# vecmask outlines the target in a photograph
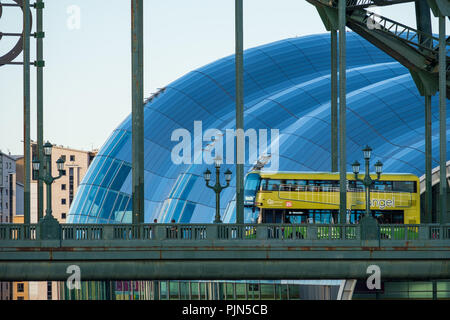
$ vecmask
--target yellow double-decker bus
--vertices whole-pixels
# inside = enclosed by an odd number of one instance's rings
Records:
[[[340,198],[339,173],[323,172],[274,172],[252,171],[246,175],[244,204],[246,220],[261,223],[290,223],[294,224],[311,223],[317,223],[330,224],[339,222],[339,204]],[[419,178],[412,174],[390,173],[382,173],[380,181],[374,181],[371,187],[370,198],[370,207],[372,215],[382,224],[420,224],[420,189]],[[354,174],[347,173],[347,223],[357,223],[364,214],[366,201],[364,187],[361,182],[355,180]],[[371,178],[376,179],[375,173]]]

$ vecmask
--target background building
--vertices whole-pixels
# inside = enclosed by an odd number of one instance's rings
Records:
[[[64,175],[52,184],[52,214],[61,223],[65,223],[69,209],[78,190],[80,184],[89,166],[95,157],[97,150],[85,151],[68,148],[58,145],[54,145],[52,152],[52,175],[57,177],[58,173],[55,162],[60,156],[66,159]],[[9,285],[12,288],[11,297],[16,300],[59,300],[58,282],[16,282]],[[14,170],[17,170],[17,174],[12,175],[14,180],[17,176],[17,187],[19,191],[17,193],[20,198],[17,214],[13,214],[13,219],[14,223],[23,223],[23,174],[24,160],[23,156],[13,156],[14,162]],[[38,198],[38,185],[37,180],[31,180],[30,194],[31,202],[31,222],[36,223],[38,219],[38,208],[37,204]],[[37,158],[37,146],[36,142],[32,141],[31,146],[32,158]],[[44,216],[46,205],[46,190],[44,184]]]
[[[0,179],[1,177],[0,186],[0,223],[10,223],[13,221],[13,217],[16,211],[15,205],[16,185],[16,168],[15,159],[10,155],[3,154],[0,150]]]
[[[21,156],[13,156],[9,154],[6,154],[0,151],[0,223],[23,223],[23,179],[21,179],[22,175],[17,172],[16,160]],[[15,299],[17,296],[15,289],[15,283],[11,282],[0,282],[0,300],[8,300]]]
[[[52,175],[57,177],[58,173],[56,166],[56,160],[61,157],[65,159],[65,169],[63,172],[63,176],[52,184],[52,215],[61,223],[65,223],[70,207],[78,190],[80,184],[89,166],[95,157],[97,150],[87,151],[73,149],[59,145],[54,145],[52,151]],[[38,184],[37,180],[31,180],[31,222],[36,223],[38,218],[37,193]],[[33,140],[31,144],[32,152],[32,159],[37,158],[37,143]],[[44,215],[45,217],[46,199],[46,189],[44,184]],[[23,167],[23,157],[20,164]]]
[[[330,105],[331,101],[330,74],[330,34],[320,34],[287,39],[246,50],[244,56],[245,129],[280,129],[279,153],[268,152],[279,158],[279,171],[331,171]],[[203,133],[212,128],[223,130],[235,127],[235,56],[229,56],[191,72],[168,85],[148,100],[145,106],[145,191],[145,222],[151,222],[156,217],[160,223],[172,221],[198,223],[213,222],[215,199],[205,185],[202,174],[209,165],[204,164],[175,164],[171,157],[173,149],[180,141],[172,141],[172,132],[182,127],[193,135],[194,121],[201,121]],[[383,162],[385,172],[406,172],[421,176],[425,173],[425,140],[424,99],[419,93],[408,69],[354,33],[348,32],[347,40],[347,166],[350,173],[353,160],[361,158],[361,149],[367,144],[373,148],[373,157]],[[104,144],[81,184],[67,221],[71,223],[92,223],[131,222],[131,117],[127,117]],[[439,165],[438,96],[432,98],[432,154],[433,168]],[[221,193],[223,211],[235,194],[234,177],[230,187]],[[223,217],[225,222],[234,222],[234,214]],[[194,147],[197,142],[192,140],[191,156],[194,156]],[[200,147],[205,150],[210,142],[203,142]],[[252,164],[246,163],[245,169],[250,171]],[[230,165],[224,165],[223,170],[235,168]],[[447,148],[447,158],[450,158],[450,148]]]

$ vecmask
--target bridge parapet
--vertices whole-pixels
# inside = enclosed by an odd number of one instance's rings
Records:
[[[321,241],[338,240],[342,241],[357,240],[402,240],[407,241],[450,240],[450,224],[443,225],[435,224],[386,224],[378,225],[378,237],[374,239],[361,239],[361,225],[341,224],[61,224],[61,238],[52,240],[70,241],[87,240],[146,240],[150,241],[159,240],[185,241],[190,240],[242,240],[246,241],[259,240],[271,241],[286,240],[306,240]],[[34,241],[47,240],[40,238],[39,224],[0,224],[0,246],[6,241],[30,240]]]
[[[61,225],[60,239],[40,239],[40,225],[0,224],[0,281],[66,281],[68,266],[79,265],[84,280],[118,280],[193,279],[197,280],[234,279],[367,279],[367,267],[375,264],[381,268],[384,279],[448,279],[450,275],[450,225],[374,225],[378,232],[360,232],[364,229],[362,220],[359,225],[289,224],[105,224],[100,225],[70,224]],[[377,239],[364,238],[364,234],[376,235]]]

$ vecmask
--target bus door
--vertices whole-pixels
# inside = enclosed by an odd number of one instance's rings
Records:
[[[283,222],[283,218],[284,210],[276,209],[262,209],[261,214],[262,212],[262,221],[263,223],[274,224],[279,224]]]
[[[310,218],[308,214],[307,213],[299,212],[288,212],[285,216],[284,222],[286,223],[295,224],[302,224],[309,223]]]

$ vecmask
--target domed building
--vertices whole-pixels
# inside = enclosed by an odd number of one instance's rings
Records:
[[[206,188],[202,174],[211,164],[205,163],[205,154],[218,140],[204,138],[209,128],[224,133],[235,127],[235,60],[233,55],[219,60],[191,72],[171,83],[147,100],[145,107],[145,222],[169,222],[173,220],[182,223],[208,223],[214,220],[215,200],[212,191]],[[319,34],[283,40],[246,50],[244,56],[244,109],[245,129],[266,130],[278,129],[278,150],[268,150],[273,160],[277,158],[277,169],[284,171],[331,171],[330,88],[330,34]],[[366,143],[373,148],[373,158],[384,162],[384,172],[406,172],[421,176],[425,171],[424,99],[420,95],[408,70],[400,64],[356,34],[347,33],[347,168],[351,172],[351,163],[362,156],[361,150]],[[131,223],[132,202],[131,197],[131,115],[114,131],[102,147],[84,178],[68,215],[68,223]],[[432,109],[433,168],[439,165],[438,98],[433,96]],[[183,149],[182,157],[191,160],[179,164],[173,159],[180,141],[175,132],[191,133],[189,150]],[[235,194],[234,176],[229,187],[221,193],[222,212]],[[246,160],[245,171],[249,171],[254,163]],[[234,222],[233,214],[224,217],[225,222]],[[224,164],[222,169],[234,171],[233,165]],[[195,130],[201,130],[200,140],[196,139]],[[257,159],[256,154],[250,154],[250,158]],[[218,141],[225,145],[226,138]]]

